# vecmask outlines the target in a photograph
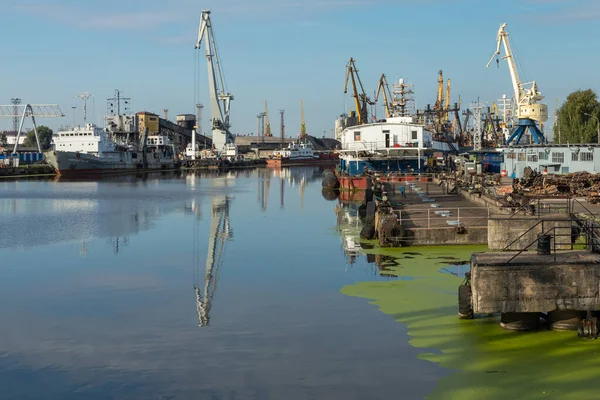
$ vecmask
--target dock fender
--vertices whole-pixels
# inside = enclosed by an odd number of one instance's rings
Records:
[[[467,284],[461,284],[458,289],[458,315],[459,319],[473,319],[472,293],[471,286]]]

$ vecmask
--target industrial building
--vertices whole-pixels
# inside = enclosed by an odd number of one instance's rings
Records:
[[[529,167],[535,171],[544,174],[562,174],[585,171],[592,173],[600,173],[600,144],[579,144],[571,145],[557,144],[555,145],[549,144],[543,145],[534,145],[512,146],[500,149],[504,155],[504,161],[502,165],[502,169],[509,177],[518,178],[522,178],[526,167]]]

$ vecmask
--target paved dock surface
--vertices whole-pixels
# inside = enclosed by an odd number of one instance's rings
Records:
[[[487,227],[487,221],[489,214],[489,209],[477,205],[458,194],[445,194],[445,186],[430,182],[405,182],[400,183],[389,183],[388,197],[393,204],[402,203],[403,205],[399,212],[404,228],[450,228],[459,223],[466,227]],[[405,186],[405,197],[402,196],[399,190],[399,186]]]

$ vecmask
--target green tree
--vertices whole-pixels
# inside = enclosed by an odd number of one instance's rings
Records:
[[[589,89],[575,91],[569,95],[558,111],[558,120],[554,127],[554,142],[559,143],[598,143],[598,127],[600,116],[600,103],[594,90]]]
[[[42,150],[46,150],[50,148],[51,141],[53,132],[49,127],[41,125],[37,127],[38,135],[40,141],[40,145]],[[34,130],[30,130],[27,134],[26,138],[24,142],[24,146],[29,147],[36,147],[37,149],[37,144]]]

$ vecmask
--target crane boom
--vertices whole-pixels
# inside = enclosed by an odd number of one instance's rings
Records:
[[[226,144],[234,143],[234,138],[230,130],[230,103],[234,96],[225,90],[224,77],[219,58],[211,22],[209,9],[201,12],[197,39],[195,49],[200,49],[203,39],[205,48],[208,67],[208,77],[210,101],[211,121],[213,145],[220,151]]]
[[[391,118],[390,103],[388,99],[392,100],[391,99],[390,90],[385,74],[382,74],[378,84],[378,86],[375,97],[374,103],[377,103],[380,92],[383,92],[384,106],[386,118]]]

